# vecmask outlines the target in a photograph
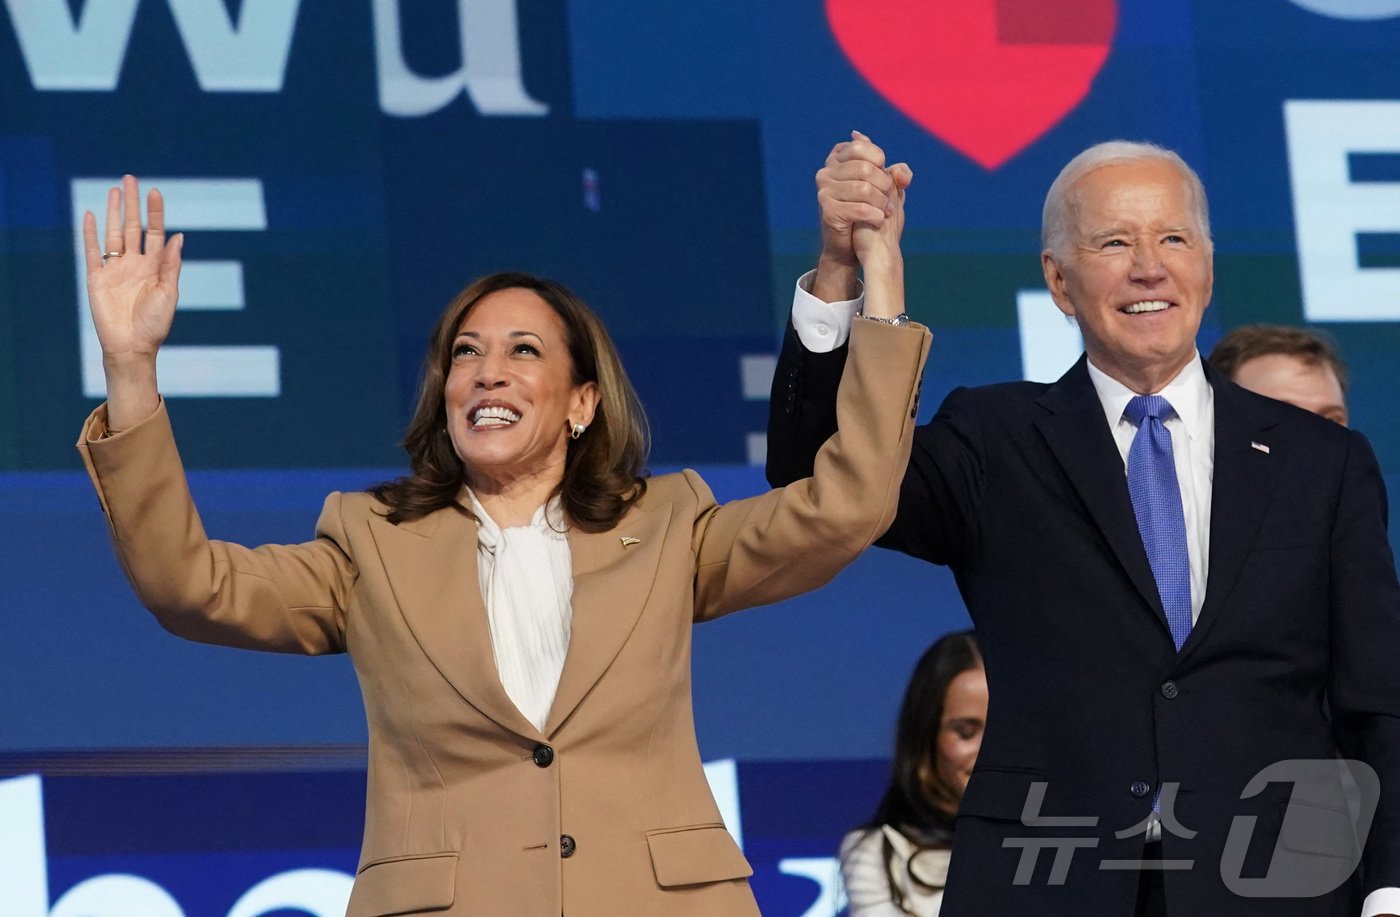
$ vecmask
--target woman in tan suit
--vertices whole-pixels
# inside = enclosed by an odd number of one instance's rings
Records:
[[[901,200],[856,232],[867,281],[867,321],[856,321],[838,405],[842,431],[819,454],[813,479],[721,507],[695,472],[644,478],[645,428],[637,400],[600,321],[561,286],[526,275],[496,274],[468,286],[446,309],[429,344],[420,402],[405,441],[412,473],[371,492],[328,496],[312,542],[251,548],[207,539],[190,496],[156,378],[156,353],[173,320],[183,237],[165,238],[160,193],[148,196],[149,229],[142,233],[137,182],[128,175],[109,195],[102,248],[92,213],[84,221],[89,296],[106,368],[108,402],[89,417],[78,444],[104,507],[118,556],[141,600],[171,632],[198,641],[284,652],[350,652],[361,685],[370,734],[366,824],[361,860],[349,907],[351,917],[382,915],[755,915],[747,862],[725,829],[705,780],[694,734],[690,695],[690,624],[821,586],[880,535],[891,521],[910,446],[916,391],[930,338],[924,328],[889,321],[902,311]]]

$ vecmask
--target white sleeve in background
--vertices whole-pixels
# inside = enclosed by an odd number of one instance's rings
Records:
[[[1362,917],[1377,917],[1377,915],[1394,914],[1400,914],[1400,889],[1387,887],[1374,889],[1367,897],[1363,905]]]
[[[791,316],[794,327],[800,341],[807,350],[817,353],[831,352],[845,344],[848,338],[853,317],[863,305],[863,285],[858,281],[858,294],[854,300],[827,303],[813,295],[810,290],[816,271],[808,272],[798,279],[795,290]]]
[[[888,872],[883,856],[881,831],[865,829],[848,833],[842,841],[839,854],[843,882],[851,917],[906,917],[905,913],[892,902]]]

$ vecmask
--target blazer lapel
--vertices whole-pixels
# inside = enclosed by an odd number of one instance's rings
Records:
[[[512,702],[503,687],[494,661],[489,626],[478,577],[476,521],[451,508],[397,526],[378,516],[371,521],[371,529],[392,589],[407,623],[426,656],[463,699],[505,729],[523,736],[539,739],[541,735]]]
[[[1183,655],[1199,644],[1229,598],[1268,509],[1285,456],[1286,444],[1267,434],[1278,421],[1256,407],[1240,388],[1207,368],[1207,374],[1214,391],[1214,459],[1212,481],[1209,561],[1206,592],[1200,615],[1183,649]]]
[[[1103,409],[1089,376],[1085,356],[1036,401],[1049,412],[1035,422],[1115,556],[1139,593],[1169,632],[1166,618],[1137,525],[1128,490],[1122,458],[1103,416]]]
[[[572,629],[568,654],[545,729],[546,737],[556,733],[614,660],[634,628],[655,581],[671,512],[670,503],[643,512],[631,511],[611,530],[590,535],[571,528],[569,538],[573,566]]]

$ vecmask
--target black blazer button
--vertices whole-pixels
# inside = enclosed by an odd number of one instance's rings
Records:
[[[560,852],[562,858],[568,858],[575,854],[577,844],[574,838],[569,835],[565,834],[560,836]]]
[[[541,768],[547,768],[553,763],[555,756],[554,750],[549,745],[543,744],[539,744],[533,751],[532,757],[535,764]]]
[[[1175,699],[1180,693],[1178,686],[1174,681],[1169,680],[1162,683],[1160,688],[1162,695],[1167,699]]]
[[[1133,783],[1129,789],[1132,796],[1139,798],[1144,798],[1150,794],[1151,790],[1151,786],[1147,783],[1143,781],[1138,781]]]

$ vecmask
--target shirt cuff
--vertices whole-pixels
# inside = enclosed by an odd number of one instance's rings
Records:
[[[1374,890],[1365,898],[1361,917],[1376,917],[1383,914],[1400,914],[1400,888],[1385,887]]]
[[[858,295],[853,300],[828,303],[814,296],[810,291],[816,271],[812,270],[797,280],[792,309],[792,323],[800,341],[807,350],[816,353],[830,352],[844,345],[848,338],[853,317],[863,305],[864,297],[863,285],[858,281]]]

